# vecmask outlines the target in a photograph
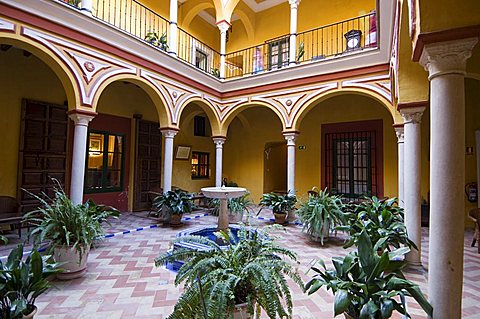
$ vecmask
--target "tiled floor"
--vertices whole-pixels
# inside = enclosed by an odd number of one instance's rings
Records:
[[[173,283],[175,274],[163,268],[155,268],[154,259],[159,253],[168,249],[171,241],[178,231],[195,226],[216,223],[216,217],[202,216],[198,212],[185,217],[191,217],[179,230],[163,227],[135,231],[125,234],[119,234],[107,239],[99,246],[91,251],[88,262],[88,273],[82,278],[66,282],[55,281],[55,288],[38,298],[37,303],[39,310],[37,319],[68,318],[72,319],[87,318],[165,318],[171,311],[181,292],[181,287],[175,287]],[[287,233],[281,233],[280,242],[298,253],[300,264],[300,270],[306,281],[312,273],[305,274],[310,264],[319,258],[330,260],[332,256],[346,254],[342,247],[342,234],[324,246],[309,241],[298,226],[292,225],[287,227]],[[467,232],[465,236],[465,276],[463,306],[463,318],[480,318],[480,257],[476,249],[469,246],[471,234]],[[333,299],[330,293],[322,290],[313,295],[309,296],[301,292],[298,287],[292,285],[294,302],[294,319],[333,318]],[[108,229],[108,233],[113,234],[155,224],[155,220],[147,217],[142,213],[126,213]],[[421,285],[422,289],[426,288],[426,274],[412,271],[407,276]],[[426,318],[419,306],[413,305],[409,308],[414,318]],[[427,229],[424,229],[423,262],[427,266]],[[267,220],[252,219],[252,224],[261,226],[271,223]],[[12,245],[16,240],[14,234],[10,237]],[[8,252],[4,249],[0,251],[2,256]]]

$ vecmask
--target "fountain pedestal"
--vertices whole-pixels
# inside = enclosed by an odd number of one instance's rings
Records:
[[[220,199],[220,208],[218,220],[218,230],[225,230],[229,227],[228,206],[228,199],[233,198],[237,198],[242,196],[248,192],[245,188],[235,187],[227,187],[223,186],[221,187],[209,187],[201,189],[202,193],[208,198],[213,198]]]

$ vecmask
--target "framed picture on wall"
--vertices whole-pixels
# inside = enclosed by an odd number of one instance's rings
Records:
[[[175,159],[182,160],[188,160],[190,156],[190,152],[191,148],[190,146],[177,146],[175,157]]]

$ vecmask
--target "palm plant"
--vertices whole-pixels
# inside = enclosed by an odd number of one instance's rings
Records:
[[[24,315],[28,315],[34,311],[36,298],[45,292],[51,285],[47,278],[59,272],[58,265],[53,262],[50,256],[42,256],[35,250],[22,262],[23,252],[23,245],[20,244],[10,252],[8,259],[4,262],[0,261],[0,318],[11,319],[16,319],[24,317]]]
[[[178,301],[169,319],[183,319],[187,318],[204,319],[224,319],[231,318],[235,305],[247,303],[247,312],[252,315],[256,307],[258,315],[262,308],[267,314],[269,318],[291,318],[292,312],[292,300],[289,286],[286,281],[286,277],[291,277],[303,290],[303,284],[299,275],[290,261],[296,261],[295,253],[278,245],[271,239],[267,237],[268,233],[257,230],[243,228],[239,230],[238,235],[234,237],[231,232],[220,232],[215,235],[231,245],[223,247],[208,238],[197,236],[190,236],[177,239],[177,241],[187,242],[205,245],[209,249],[195,250],[180,248],[161,255],[154,261],[158,267],[168,261],[182,259],[186,260],[175,278],[175,284],[178,285],[183,282],[185,286],[184,292]]]
[[[179,189],[174,190],[166,192],[167,193],[157,196],[153,201],[153,205],[160,213],[164,207],[167,209],[167,213],[173,215],[180,215],[191,212],[193,207],[193,195]]]
[[[346,248],[358,243],[359,236],[364,230],[372,242],[376,243],[376,247],[380,252],[386,249],[390,251],[394,248],[399,248],[402,246],[406,246],[410,248],[417,249],[416,244],[409,239],[404,221],[404,215],[403,208],[398,206],[396,198],[392,198],[387,200],[380,200],[374,196],[373,197],[356,205],[351,206],[351,210],[346,214],[348,222],[343,226],[340,226],[335,229],[348,232],[350,237],[344,246]]]
[[[168,50],[167,37],[167,36],[166,32],[164,32],[160,35],[155,31],[151,31],[147,33],[145,37],[145,41],[153,45],[158,47],[163,50],[166,51]]]
[[[358,237],[358,252],[351,252],[344,257],[337,257],[332,259],[334,269],[328,270],[322,260],[320,263],[323,269],[312,267],[316,274],[314,278],[307,283],[306,288],[309,294],[315,293],[319,289],[324,286],[335,294],[334,311],[335,316],[345,313],[354,319],[364,318],[379,319],[390,318],[395,310],[411,319],[406,307],[406,297],[412,297],[431,318],[433,309],[424,296],[418,286],[404,277],[402,270],[406,266],[406,261],[400,260],[410,249],[406,247],[396,249],[391,252],[386,252],[379,256],[374,246],[364,229]]]
[[[296,196],[291,194],[281,195],[272,192],[272,193],[263,194],[263,195],[259,203],[262,207],[259,209],[258,215],[264,207],[270,207],[274,214],[276,223],[280,224],[284,224],[286,219],[287,214],[294,210],[297,201]]]
[[[303,231],[305,231],[309,234],[311,238],[319,238],[322,245],[325,237],[328,237],[329,231],[333,226],[342,225],[344,222],[343,204],[340,197],[335,195],[329,195],[326,189],[315,194],[309,194],[309,199],[302,203],[300,207],[297,211],[300,220],[303,224]]]
[[[228,210],[230,214],[242,214],[248,211],[253,204],[252,200],[249,197],[250,193],[249,192],[237,198],[228,198]],[[218,216],[220,205],[220,199],[209,199],[208,203],[210,208],[212,208],[211,213],[213,215]]]

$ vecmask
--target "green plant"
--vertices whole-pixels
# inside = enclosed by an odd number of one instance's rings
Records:
[[[5,263],[0,260],[0,318],[11,319],[15,319],[20,318],[31,313],[34,309],[36,298],[45,292],[51,285],[46,278],[59,272],[58,265],[53,262],[50,256],[42,256],[35,250],[22,262],[23,252],[23,245],[20,244],[11,251]]]
[[[156,31],[152,31],[147,33],[145,37],[145,41],[153,45],[158,47],[163,50],[166,51],[168,50],[167,36],[166,32],[163,32],[160,36]]]
[[[260,205],[270,207],[274,214],[286,214],[294,209],[296,204],[297,200],[295,195],[288,194],[284,195],[279,195],[273,192],[271,193],[263,194],[262,198],[259,203]],[[260,209],[259,213],[262,210]]]
[[[217,68],[212,68],[211,72],[213,76],[218,77],[216,78],[220,78],[220,70]]]
[[[344,221],[343,204],[340,197],[335,195],[329,195],[326,189],[315,194],[309,194],[309,199],[302,203],[300,207],[297,211],[297,215],[303,224],[303,231],[305,231],[311,236],[316,236],[320,237],[320,241],[323,245],[324,236],[328,236],[328,232],[333,226],[342,225]]]
[[[74,6],[79,7],[79,6],[81,2],[81,0],[65,0],[65,2],[69,4]]]
[[[300,62],[300,61],[303,57],[305,53],[304,42],[301,42],[299,45],[297,55],[296,62]]]
[[[413,297],[426,313],[431,317],[433,309],[424,296],[418,286],[404,277],[402,270],[407,263],[401,259],[409,251],[409,247],[403,247],[390,252],[385,252],[380,257],[365,230],[360,233],[358,240],[358,252],[351,252],[344,257],[337,257],[332,259],[334,269],[327,270],[322,260],[320,263],[324,270],[313,267],[311,268],[318,274],[306,284],[308,294],[314,293],[323,286],[332,291],[335,296],[334,311],[335,316],[345,312],[355,319],[379,319],[390,318],[393,312],[396,311],[410,318],[409,314],[406,308],[406,297]]]
[[[156,208],[159,213],[162,213],[164,206],[166,209],[166,213],[170,215],[180,215],[184,213],[188,213],[192,211],[193,205],[193,195],[179,189],[174,190],[165,193],[154,198],[152,205]]]
[[[223,319],[230,318],[235,305],[247,303],[248,312],[252,315],[256,307],[258,315],[263,308],[270,318],[291,318],[292,310],[292,300],[289,286],[286,281],[286,277],[291,277],[303,290],[303,284],[301,278],[290,261],[297,261],[295,253],[276,244],[274,240],[267,237],[270,233],[251,229],[242,228],[235,237],[230,231],[215,233],[218,237],[231,244],[227,248],[219,246],[216,242],[204,237],[192,236],[179,238],[178,241],[204,244],[209,248],[202,250],[174,249],[172,254],[164,253],[155,260],[157,266],[161,265],[168,261],[178,260],[182,258],[186,260],[174,279],[177,286],[184,281],[185,287],[184,292],[178,301],[169,319],[182,318]]]
[[[46,200],[32,193],[28,193],[42,203],[38,209],[28,213],[25,217],[26,221],[34,227],[30,234],[33,238],[35,244],[39,244],[46,240],[50,241],[49,247],[50,251],[59,246],[71,246],[79,252],[81,260],[85,247],[89,247],[94,241],[103,238],[104,232],[101,223],[105,221],[110,217],[117,218],[121,213],[114,208],[102,205],[96,205],[93,201],[89,200],[84,204],[74,205],[56,180],[53,180],[55,185],[54,190],[55,197],[52,199],[45,194]]]
[[[4,243],[2,244],[6,244],[8,243],[8,239],[4,236],[0,234],[0,242]]]
[[[230,214],[242,214],[248,211],[251,206],[252,206],[253,202],[249,197],[250,193],[248,191],[247,193],[237,198],[232,198],[228,199],[228,210]],[[220,199],[209,199],[208,205],[211,209],[210,213],[215,216],[218,216],[219,212],[220,204]]]
[[[404,214],[403,209],[396,204],[396,198],[392,198],[387,200],[380,200],[374,196],[356,205],[351,205],[350,211],[346,214],[347,218],[347,223],[343,226],[336,227],[337,230],[347,231],[350,236],[344,247],[347,248],[358,243],[359,236],[364,230],[372,242],[376,243],[376,248],[382,251],[386,249],[399,248],[403,245],[412,248],[417,249],[416,245],[408,237],[406,227],[404,223]]]

